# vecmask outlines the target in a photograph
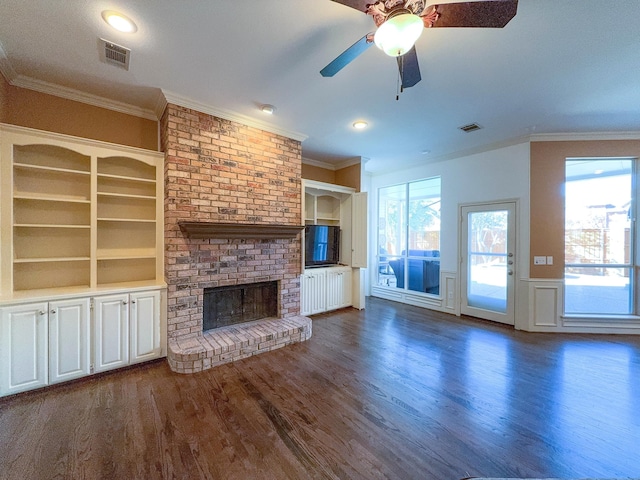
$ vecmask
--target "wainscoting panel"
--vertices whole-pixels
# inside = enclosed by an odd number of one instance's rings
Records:
[[[442,291],[444,311],[454,314],[459,315],[460,311],[459,305],[460,305],[458,292],[457,289],[457,277],[456,272],[441,271],[441,286],[444,286],[444,291]]]
[[[519,310],[526,313],[527,317],[526,322],[520,323],[527,326],[522,328],[523,330],[534,331],[557,331],[561,324],[563,289],[563,284],[561,280],[535,279],[523,279],[523,286],[526,285],[526,290],[520,290],[527,295],[526,302],[527,308]]]
[[[531,296],[532,300],[531,306],[533,310],[532,318],[534,326],[557,327],[560,319],[560,292],[561,286],[557,285],[531,285],[533,291]]]

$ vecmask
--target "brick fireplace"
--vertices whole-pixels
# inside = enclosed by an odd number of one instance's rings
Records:
[[[161,120],[161,138],[165,159],[165,273],[168,286],[167,307],[168,362],[175,372],[190,373],[304,340],[311,336],[311,320],[299,316],[301,255],[300,227],[301,209],[301,145],[299,141],[169,103]],[[262,282],[277,282],[277,317],[203,332],[203,295],[204,289]]]

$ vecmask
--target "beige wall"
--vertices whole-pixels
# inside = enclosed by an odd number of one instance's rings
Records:
[[[42,93],[9,85],[0,74],[0,122],[59,133],[158,151],[158,122]]]
[[[530,199],[531,203],[530,220],[530,278],[563,278],[564,254],[564,200],[565,160],[572,157],[640,157],[640,141],[629,140],[627,141],[572,141],[550,142],[532,142],[530,149]],[[555,264],[546,266],[533,265],[534,255],[553,255]]]
[[[334,184],[335,182],[335,171],[302,163],[302,178],[304,179],[317,181]]]
[[[339,185],[355,188],[359,193],[361,185],[360,182],[361,166],[360,164],[356,164],[342,169],[336,170],[335,175],[335,183]]]
[[[302,179],[311,180],[344,186],[355,188],[357,192],[360,191],[360,179],[361,165],[357,164],[337,170],[336,171],[302,163]]]

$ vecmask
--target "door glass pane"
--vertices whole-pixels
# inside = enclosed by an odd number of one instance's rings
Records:
[[[508,258],[506,248],[508,217],[508,211],[504,210],[480,212],[468,213],[468,237],[469,241],[468,250],[468,279],[467,304],[472,307],[506,313],[507,307],[507,290]]]
[[[631,219],[633,215],[633,185],[632,176],[634,160],[629,158],[583,158],[566,160],[565,209],[565,314],[629,314],[633,312],[632,262],[633,234]]]

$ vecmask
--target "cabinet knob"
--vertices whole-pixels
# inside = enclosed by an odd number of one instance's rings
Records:
[[[55,314],[56,312],[55,308],[54,310],[53,308],[50,312],[51,314]]]
[[[131,303],[134,304],[137,302],[134,300],[132,300]]]
[[[40,310],[39,312],[39,316],[40,314],[41,316],[46,314],[46,311],[42,310]]]
[[[129,303],[125,300],[123,300],[122,303],[123,305],[127,305]]]

